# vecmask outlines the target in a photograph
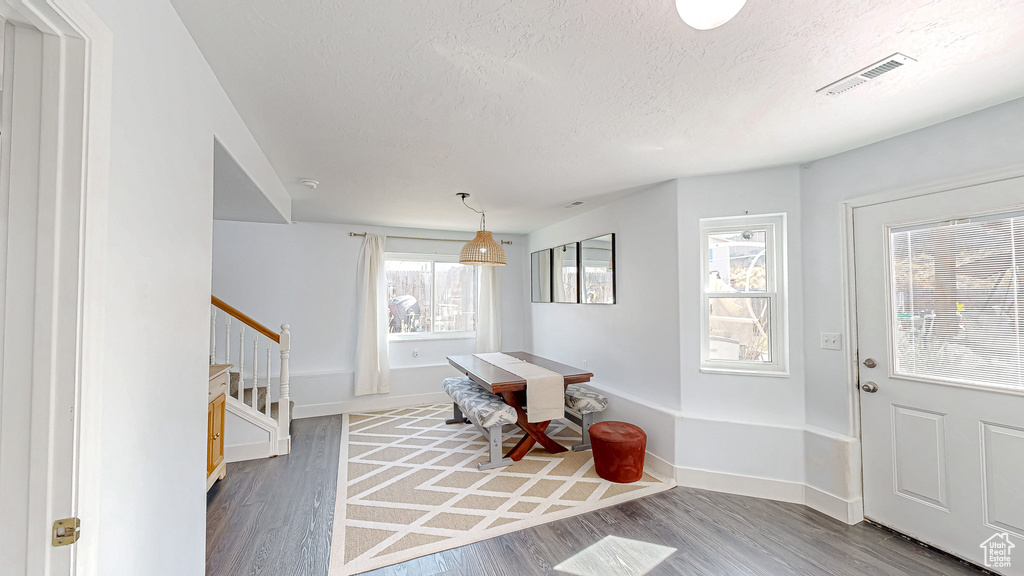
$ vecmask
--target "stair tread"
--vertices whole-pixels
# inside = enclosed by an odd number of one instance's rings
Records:
[[[262,414],[265,414],[266,403],[268,387],[264,386],[259,386],[257,394],[257,403],[256,410]],[[239,372],[231,372],[229,395],[233,398],[238,399],[239,377]],[[252,398],[253,388],[249,386],[244,389],[242,402],[246,405],[252,407]],[[270,405],[270,416],[273,420],[277,420],[279,411],[279,401],[272,401]],[[289,424],[293,418],[295,401],[290,401]],[[247,383],[251,385],[251,381]]]

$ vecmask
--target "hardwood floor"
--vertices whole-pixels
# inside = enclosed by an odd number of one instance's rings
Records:
[[[678,551],[651,571],[650,575],[722,576],[745,575],[979,575],[981,571],[868,524],[848,526],[803,506],[683,488],[677,488],[648,497],[366,573],[375,576],[501,576],[558,575],[553,566],[609,535],[674,547]],[[227,478],[213,487],[208,495],[207,574],[216,576],[267,575],[327,575],[341,431],[341,416],[294,420],[292,427],[292,454],[276,458],[229,464]]]
[[[292,424],[292,452],[286,456],[228,464],[226,478],[215,484],[208,494],[207,545],[207,574],[221,576],[264,575],[327,575],[334,510],[341,432],[341,416],[296,420]]]

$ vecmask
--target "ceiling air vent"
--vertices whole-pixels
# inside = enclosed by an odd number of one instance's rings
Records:
[[[581,205],[585,202],[581,201],[575,201],[570,203],[563,206],[563,208],[573,208]]]
[[[841,79],[818,90],[817,93],[824,93],[828,95],[838,95],[851,89],[908,64],[916,62],[916,60],[902,54],[896,53],[857,72]]]

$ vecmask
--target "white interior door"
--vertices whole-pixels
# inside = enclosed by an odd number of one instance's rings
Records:
[[[1024,177],[854,209],[854,216],[865,514],[868,518],[999,573],[1024,575],[1024,408]]]
[[[80,564],[83,573],[95,573],[98,545],[99,446],[98,438],[102,377],[102,260],[105,255],[106,164],[109,127],[109,32],[81,0],[0,0],[0,16],[6,19],[3,57],[4,65],[0,152],[0,507],[0,574],[52,576],[74,574]],[[74,543],[74,518],[82,516],[82,539]],[[81,503],[80,490],[84,486],[92,497]]]

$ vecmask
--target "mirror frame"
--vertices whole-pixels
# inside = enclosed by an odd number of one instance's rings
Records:
[[[530,286],[532,303],[551,303],[554,289],[552,258],[552,249],[539,250],[531,253],[531,282]],[[539,278],[537,278],[541,264],[539,262],[537,268],[534,267],[534,255],[547,253],[548,293],[547,294],[547,299],[534,299],[534,288],[537,284]],[[543,292],[540,297],[543,298]]]
[[[579,247],[578,251],[579,255],[577,264],[579,268],[578,274],[579,280],[578,299],[580,303],[592,305],[613,305],[617,303],[617,287],[616,274],[614,268],[614,262],[616,251],[615,233],[608,233],[583,240],[578,243]],[[607,236],[611,236],[611,252],[610,261],[613,266],[610,270],[611,274],[611,302],[587,302],[584,297],[585,281],[584,249],[583,244],[589,240],[595,240]]]
[[[579,304],[581,295],[580,257],[580,242],[568,242],[549,249],[553,252],[550,259],[551,265],[551,277],[552,283],[551,302],[561,304]],[[555,300],[555,287],[560,285],[563,270],[568,269],[564,266],[556,271],[555,264],[554,251],[569,246],[573,246],[575,250],[576,288],[576,297],[574,301],[564,300]],[[556,283],[555,275],[557,271],[558,278]],[[571,270],[574,267],[567,267]]]

